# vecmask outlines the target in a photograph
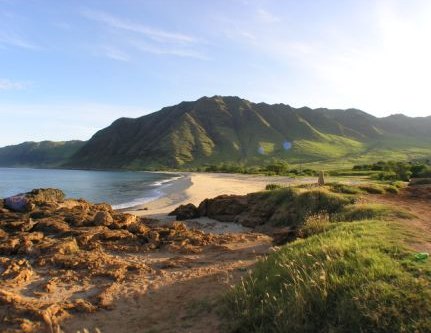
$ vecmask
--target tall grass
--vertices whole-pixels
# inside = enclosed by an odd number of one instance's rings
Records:
[[[388,206],[383,204],[358,204],[354,205],[345,206],[342,212],[332,216],[332,220],[337,221],[358,221],[362,220],[383,219],[389,219],[393,218],[402,219],[406,219],[415,217],[414,215],[406,211],[399,208],[393,207]]]
[[[298,240],[284,247],[257,265],[253,273],[244,279],[226,298],[226,316],[231,319],[229,330],[236,332],[418,332],[431,332],[431,267],[428,263],[421,266],[410,261],[411,253],[401,245],[400,235],[406,230],[401,231],[388,222],[380,221],[365,221],[367,222],[338,223],[327,231],[303,240]]]

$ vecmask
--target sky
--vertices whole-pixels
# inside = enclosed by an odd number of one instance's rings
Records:
[[[430,116],[431,44],[431,0],[219,0],[215,1],[181,0],[0,0],[0,147],[25,141],[88,139],[98,130],[107,126],[119,117],[138,117],[185,100],[195,100],[203,96],[234,95],[256,102],[283,103],[296,107],[358,108],[379,117],[400,113],[412,116]]]

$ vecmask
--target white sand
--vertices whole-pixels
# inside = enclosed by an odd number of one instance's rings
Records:
[[[197,206],[202,201],[207,198],[212,198],[223,194],[232,195],[232,194],[241,195],[264,190],[266,185],[270,183],[274,183],[287,185],[295,183],[316,181],[316,178],[305,178],[297,179],[278,176],[272,177],[257,175],[223,174],[221,173],[181,173],[182,178],[172,183],[168,186],[162,189],[164,196],[160,198],[129,210],[126,212],[141,216],[145,216],[159,218],[164,217],[178,206],[182,204],[192,203]]]

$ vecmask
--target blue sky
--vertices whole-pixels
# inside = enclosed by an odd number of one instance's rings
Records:
[[[84,0],[0,0],[0,146],[27,141],[85,139],[121,116],[137,117],[184,100],[194,100],[205,95],[237,95],[255,102],[286,103],[296,107],[360,108],[378,117],[400,112],[413,116],[430,116],[429,93],[431,69],[431,1],[373,0],[350,1],[320,0],[223,0],[213,1],[191,0]]]

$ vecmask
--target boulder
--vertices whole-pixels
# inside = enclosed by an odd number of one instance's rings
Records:
[[[33,210],[36,206],[41,205],[46,205],[49,203],[54,203],[63,202],[65,195],[61,190],[47,188],[49,189],[35,189],[30,192],[20,194],[10,197],[4,199],[4,206],[9,209],[18,212],[29,212]]]
[[[64,255],[74,254],[80,251],[80,249],[75,238],[68,238],[70,239],[63,240],[59,243],[55,244],[55,245],[50,247],[50,252],[52,253]]]
[[[112,230],[108,229],[99,234],[99,239],[106,241],[111,241],[128,240],[132,240],[136,239],[136,236],[126,230]]]
[[[3,239],[8,237],[8,233],[4,231],[4,230],[0,228],[0,239]]]
[[[224,222],[234,222],[237,215],[239,215],[245,211],[246,211],[248,207],[247,202],[247,196],[231,195],[223,195],[210,199],[206,199],[199,204],[198,211],[200,216],[205,216]]]
[[[66,232],[70,230],[70,226],[67,223],[57,219],[49,218],[45,218],[43,219],[39,219],[37,225],[32,229],[35,231],[40,231],[46,234],[57,234]]]
[[[30,211],[35,207],[24,194],[19,194],[21,195],[17,195],[10,197],[4,199],[4,203],[5,207],[13,211],[20,212],[26,212]]]
[[[35,189],[30,192],[26,193],[26,197],[32,201],[35,202],[60,202],[64,201],[65,195],[61,190],[57,189],[49,188],[45,188],[47,189]]]
[[[109,212],[105,211],[98,211],[95,216],[93,221],[94,225],[99,226],[107,226],[111,225],[114,221],[112,216]]]
[[[175,210],[169,213],[170,216],[176,216],[177,221],[178,220],[184,220],[196,218],[200,216],[198,208],[194,205],[190,203],[185,205],[181,205],[175,209]]]
[[[109,226],[113,229],[126,229],[137,222],[137,217],[138,216],[126,213],[124,214],[115,214],[114,217],[114,222]]]

